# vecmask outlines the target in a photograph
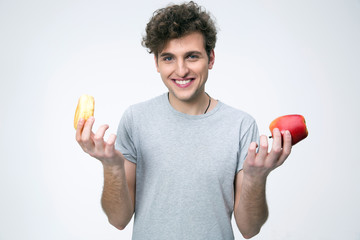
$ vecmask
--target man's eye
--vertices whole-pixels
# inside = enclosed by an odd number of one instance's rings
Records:
[[[191,59],[197,59],[199,57],[196,55],[189,55],[188,58]]]
[[[164,56],[163,61],[170,61],[174,58],[170,57],[165,57]]]

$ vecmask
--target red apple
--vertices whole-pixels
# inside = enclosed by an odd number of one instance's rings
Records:
[[[289,130],[291,134],[292,140],[292,145],[294,145],[308,136],[308,131],[306,125],[305,119],[302,115],[294,114],[292,115],[287,115],[279,117],[272,121],[269,127],[272,134],[273,136],[273,128],[277,128],[281,131]]]

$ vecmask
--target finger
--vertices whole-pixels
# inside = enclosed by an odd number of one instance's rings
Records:
[[[76,136],[76,140],[80,145],[81,143],[81,136],[84,125],[84,119],[80,118],[77,125],[76,133],[75,138]]]
[[[283,145],[282,153],[280,157],[278,162],[278,166],[282,164],[287,158],[290,155],[292,147],[292,141],[290,132],[287,130],[286,130],[283,135],[284,142]]]
[[[103,125],[101,126],[100,126],[93,138],[93,139],[95,146],[95,151],[99,152],[103,152],[104,150],[104,137],[106,130],[110,127],[107,125]]]
[[[108,156],[112,156],[115,150],[115,146],[116,136],[115,134],[111,134],[108,139],[105,145],[105,154]]]
[[[91,151],[94,147],[94,143],[92,139],[93,134],[92,129],[93,125],[95,120],[94,117],[90,117],[85,123],[83,129],[81,137],[81,141],[83,142],[83,146],[89,151]]]
[[[116,135],[115,134],[111,134],[108,139],[107,144],[108,145],[114,145],[116,140]]]
[[[256,154],[257,143],[255,142],[251,142],[249,147],[248,152],[246,159],[246,160],[249,164],[253,165],[255,160]]]
[[[282,144],[282,134],[281,134],[279,129],[278,128],[274,128],[273,131],[273,137],[272,150],[278,151],[277,152],[281,150]]]
[[[282,135],[277,127],[273,131],[273,141],[272,148],[269,154],[269,156],[267,160],[268,165],[274,167],[278,165],[279,160],[280,156],[282,153]]]
[[[267,136],[263,135],[261,136],[260,137],[260,144],[259,151],[256,157],[256,161],[257,163],[262,165],[264,163],[268,153],[268,143]]]

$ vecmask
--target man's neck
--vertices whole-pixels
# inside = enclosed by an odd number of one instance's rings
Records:
[[[202,92],[195,98],[188,101],[183,101],[175,97],[173,94],[169,93],[169,101],[173,108],[178,111],[186,114],[193,115],[201,115],[205,113],[205,111],[208,112],[215,106],[217,101],[213,99],[211,99],[211,103],[209,106],[209,100],[210,96],[204,92]]]

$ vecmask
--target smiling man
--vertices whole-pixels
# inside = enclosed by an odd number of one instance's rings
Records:
[[[169,90],[169,100],[172,106],[178,111],[192,115],[197,115],[205,113],[212,107],[216,106],[216,102],[214,99],[211,107],[211,99],[205,92],[205,86],[208,76],[208,70],[211,69],[214,63],[214,51],[212,50],[208,56],[204,47],[204,38],[202,34],[198,32],[193,32],[176,39],[169,40],[162,51],[155,56],[155,60],[158,72],[159,72],[164,83]]]
[[[107,142],[103,139],[108,126],[103,124],[96,133],[92,132],[94,118],[79,121],[76,134],[76,138],[83,150],[102,162],[104,169],[104,187],[102,197],[102,206],[111,224],[120,229],[124,229],[135,213],[133,232],[133,239],[205,239],[224,240],[234,239],[231,219],[233,214],[238,228],[245,238],[250,238],[258,233],[268,217],[268,211],[265,194],[266,179],[270,172],[284,162],[291,150],[291,137],[289,132],[283,132],[283,148],[280,131],[274,130],[273,148],[268,152],[267,136],[259,136],[255,120],[249,115],[209,96],[205,91],[209,70],[213,68],[215,59],[216,28],[208,13],[196,4],[192,2],[186,4],[172,5],[156,11],[147,26],[143,44],[153,54],[157,70],[167,88],[168,92],[145,102],[130,106],[125,112],[120,122],[117,136],[111,134]]]

